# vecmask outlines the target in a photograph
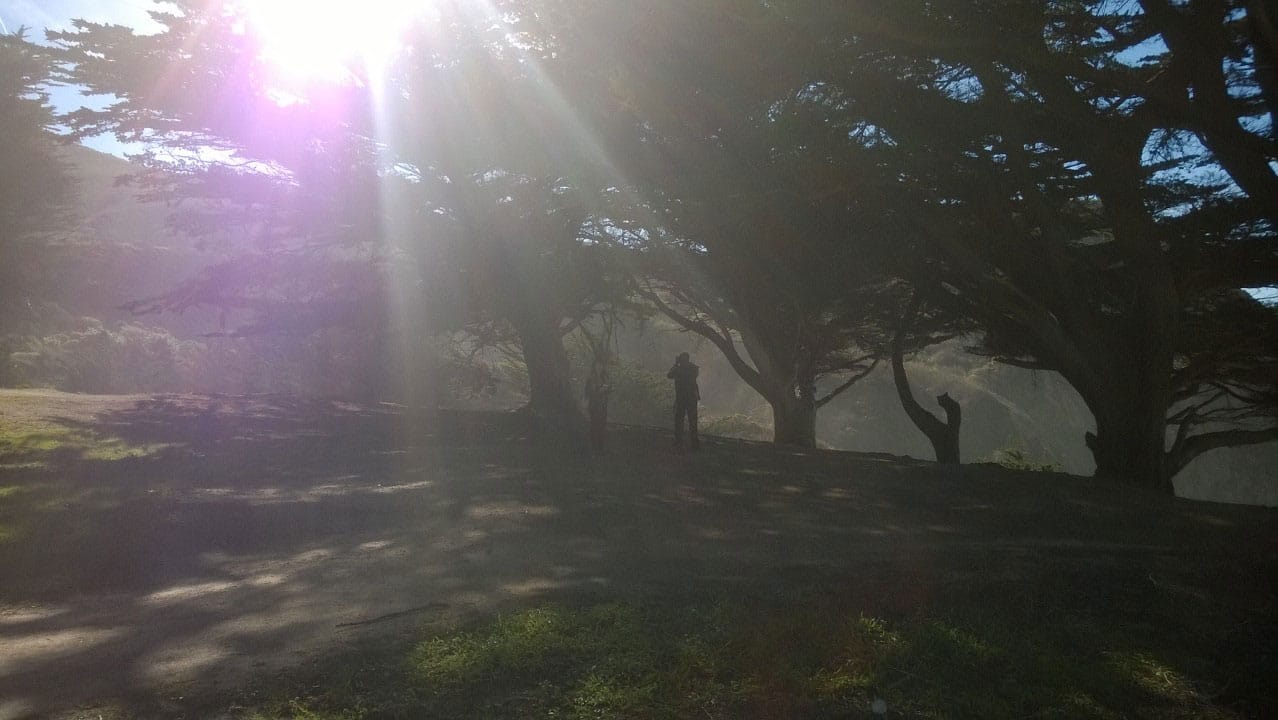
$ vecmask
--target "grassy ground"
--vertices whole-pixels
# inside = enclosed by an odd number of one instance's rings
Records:
[[[15,467],[41,467],[54,460],[78,459],[107,461],[150,456],[161,451],[169,445],[162,443],[132,444],[122,438],[96,435],[86,430],[69,428],[64,426],[46,422],[32,426],[0,426],[0,456],[6,459],[6,466],[11,469]]]
[[[84,500],[95,491],[65,482],[67,468],[85,461],[92,463],[111,463],[128,459],[154,457],[169,447],[168,443],[134,441],[93,430],[87,422],[91,417],[34,412],[34,408],[42,406],[43,395],[36,391],[9,396],[0,415],[0,479],[9,478],[8,484],[0,484],[0,545],[19,542],[28,536],[31,529],[45,515],[76,500]],[[105,492],[114,496],[116,488]]]
[[[429,432],[407,431],[396,412],[292,401],[116,398],[22,394],[0,398],[0,711],[0,718],[46,717],[451,718],[1244,718],[1278,716],[1278,673],[1275,583],[1276,512],[1187,502],[1059,475],[974,466],[953,470],[886,457],[827,452],[791,453],[764,445],[710,439],[700,455],[673,454],[663,433],[616,427],[608,454],[592,457],[574,446],[546,442],[510,416],[446,415]]]
[[[1236,636],[1236,653],[1221,654],[1200,636],[1217,628],[1222,618],[1211,608],[1168,608],[1164,616],[1125,619],[1121,610],[1088,613],[1058,594],[1045,595],[1042,588],[1009,598],[1004,587],[989,586],[942,598],[904,618],[873,615],[836,597],[803,593],[788,598],[722,600],[713,604],[614,602],[578,607],[540,606],[424,638],[410,648],[351,657],[330,667],[313,691],[291,696],[284,690],[255,710],[254,718],[827,718],[896,717],[929,718],[1228,718],[1261,716],[1272,693],[1272,669],[1252,640]]]

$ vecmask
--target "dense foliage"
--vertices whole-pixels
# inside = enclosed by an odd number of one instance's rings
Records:
[[[50,51],[31,42],[21,32],[0,35],[0,137],[5,138],[5,150],[0,155],[0,337],[24,330],[30,321],[48,265],[48,254],[57,252],[75,222],[75,186],[64,158],[59,154],[54,115],[48,101],[46,85],[53,71]]]
[[[147,144],[139,183],[151,196],[179,203],[174,223],[220,251],[220,259],[192,281],[134,306],[142,311],[214,306],[244,321],[234,332],[310,333],[337,326],[372,329],[410,365],[428,362],[416,349],[440,329],[466,329],[482,345],[516,341],[526,367],[534,411],[574,417],[578,404],[563,338],[599,309],[640,299],[713,343],[772,408],[776,441],[814,445],[816,410],[887,357],[894,337],[920,346],[964,332],[977,339],[977,350],[1014,365],[1059,372],[1080,394],[1097,423],[1085,439],[1100,472],[1166,488],[1171,475],[1208,448],[1272,440],[1278,415],[1278,326],[1274,310],[1245,291],[1278,284],[1273,121],[1273,3],[1236,0],[850,3],[594,3],[511,0],[485,9],[445,3],[405,32],[401,49],[376,71],[282,95],[232,3],[181,2],[156,17],[165,31],[149,36],[87,22],[54,36],[67,80],[120,99],[107,109],[77,111],[64,119],[79,136],[105,132]]]

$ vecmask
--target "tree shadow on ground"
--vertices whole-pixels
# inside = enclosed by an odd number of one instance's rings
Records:
[[[91,421],[62,418],[58,424],[76,433],[161,450],[106,460],[52,452],[40,465],[0,471],[0,487],[16,487],[0,504],[0,524],[19,528],[0,543],[0,699],[0,717],[36,716],[80,703],[120,702],[139,714],[176,715],[197,702],[361,640],[396,633],[421,622],[447,623],[539,602],[655,598],[782,597],[804,587],[888,616],[906,616],[976,579],[1013,588],[1061,576],[1080,589],[1075,606],[1141,615],[1156,596],[1209,601],[1229,617],[1252,623],[1274,609],[1271,579],[1278,540],[1272,511],[1192,503],[1062,475],[1011,472],[988,466],[946,467],[894,458],[822,451],[784,451],[765,444],[708,438],[702,453],[674,453],[664,432],[641,428],[616,428],[607,452],[592,456],[568,442],[549,442],[527,418],[503,414],[447,412],[414,417],[401,408],[272,397],[234,398],[166,396],[101,413]]]

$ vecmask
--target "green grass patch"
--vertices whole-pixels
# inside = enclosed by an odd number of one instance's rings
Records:
[[[134,458],[154,457],[171,445],[160,443],[134,443],[118,437],[100,435],[88,430],[48,422],[30,423],[0,423],[0,477],[9,482],[0,486],[0,546],[26,542],[52,542],[49,551],[75,538],[101,532],[99,512],[145,493],[156,493],[155,481],[147,475],[130,473],[126,466],[117,466],[122,472],[107,474],[96,470],[85,473],[75,471],[76,463],[114,462]]]
[[[12,506],[26,488],[18,485],[2,485],[0,489],[0,545],[15,541],[22,537],[25,525],[16,518],[9,518],[13,510]]]
[[[1027,607],[1005,602],[958,604],[946,611],[893,619],[875,617],[827,601],[762,605],[739,602],[688,607],[626,601],[581,608],[545,605],[428,637],[372,677],[333,683],[326,692],[280,702],[257,718],[561,718],[565,720],[641,718],[872,718],[872,703],[881,699],[892,718],[1233,718],[1246,716],[1204,689],[1227,684],[1229,672],[1195,645],[1191,634],[1164,633],[1066,608]]]
[[[20,539],[23,533],[23,528],[16,523],[0,521],[0,545]]]
[[[0,461],[7,465],[19,464],[30,467],[57,458],[109,461],[154,456],[172,445],[165,443],[133,443],[118,437],[100,435],[86,430],[54,424],[43,424],[35,426],[0,425]]]

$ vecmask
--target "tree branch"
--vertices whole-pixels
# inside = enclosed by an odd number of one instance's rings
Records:
[[[867,376],[876,368],[881,358],[874,358],[870,365],[860,372],[853,375],[841,385],[831,391],[825,396],[815,401],[816,408],[819,409],[827,404],[837,396],[845,391],[854,384]]]
[[[1195,458],[1203,453],[1213,449],[1251,445],[1274,441],[1278,441],[1278,426],[1260,430],[1231,430],[1211,432],[1185,437],[1167,454],[1166,461],[1169,476],[1174,475],[1186,466]]]
[[[687,331],[694,332],[711,341],[723,354],[733,368],[744,381],[761,394],[765,394],[760,373],[746,362],[739,354],[730,336],[720,333],[704,321],[687,317],[665,303],[652,288],[641,286],[637,287],[639,295],[652,303],[656,308]]]

